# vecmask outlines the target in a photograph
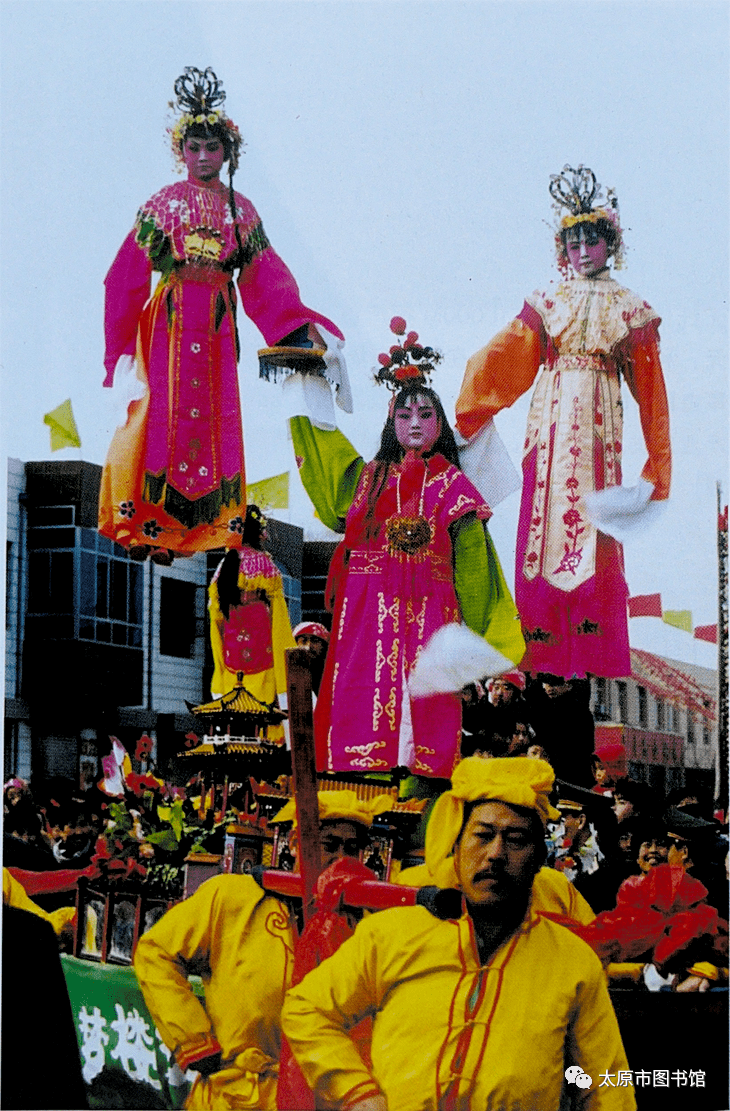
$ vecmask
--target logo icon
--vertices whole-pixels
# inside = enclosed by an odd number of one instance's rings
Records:
[[[565,1071],[565,1077],[569,1084],[575,1084],[579,1087],[585,1089],[590,1088],[592,1083],[592,1079],[588,1074],[584,1072],[580,1066],[574,1065],[569,1067]]]

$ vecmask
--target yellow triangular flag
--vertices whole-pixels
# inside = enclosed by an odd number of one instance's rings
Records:
[[[664,610],[662,616],[665,623],[691,633],[693,632],[692,612],[688,610],[672,611],[668,611]]]
[[[69,446],[80,448],[81,442],[72,410],[71,400],[69,398],[54,410],[44,415],[43,421],[51,428],[51,450],[55,451]]]
[[[289,471],[255,483],[247,485],[247,504],[256,504],[263,510],[269,510],[275,508],[287,509],[289,505]]]

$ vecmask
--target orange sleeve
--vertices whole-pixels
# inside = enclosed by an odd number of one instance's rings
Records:
[[[669,495],[671,476],[671,452],[668,402],[659,354],[658,321],[631,332],[627,341],[623,369],[628,387],[638,405],[643,434],[648,454],[648,459],[642,471],[642,477],[654,486],[653,500],[665,500]]]
[[[544,357],[544,347],[540,335],[522,319],[518,317],[494,337],[492,341],[469,359],[456,406],[456,425],[461,435],[468,439],[477,433],[487,420],[503,409],[512,405],[533,383]]]

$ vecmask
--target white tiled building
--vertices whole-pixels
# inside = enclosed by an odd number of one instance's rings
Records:
[[[596,725],[596,744],[600,745],[601,739],[621,742],[625,748],[626,768],[631,776],[658,788],[669,790],[676,786],[715,789],[718,755],[716,671],[662,658],[642,650],[631,649],[632,674],[623,679],[593,679],[591,707]]]

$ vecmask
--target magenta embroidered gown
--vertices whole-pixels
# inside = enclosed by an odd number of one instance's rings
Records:
[[[492,512],[462,472],[438,455],[428,458],[426,474],[422,460],[390,466],[386,485],[376,501],[375,534],[366,535],[367,499],[376,476],[376,463],[365,465],[346,522],[344,545],[350,554],[346,565],[331,576],[337,579],[332,638],[315,711],[315,734],[318,769],[333,771],[384,771],[403,765],[425,776],[449,777],[457,760],[461,725],[461,701],[458,695],[437,695],[412,700],[405,685],[420,650],[441,625],[463,620],[455,588],[451,526],[469,514],[486,523]],[[430,524],[431,540],[414,555],[392,548],[388,541],[387,522],[397,515],[398,481],[403,515],[416,516],[423,489],[423,515]]]
[[[164,188],[143,205],[106,278],[106,365],[109,384],[120,355],[134,355],[144,396],[130,404],[126,425],[116,431],[103,469],[99,516],[99,531],[124,546],[147,544],[184,553],[240,545],[246,502],[243,439],[237,372],[236,283],[244,309],[261,331],[268,346],[274,344],[305,323],[318,323],[341,338],[341,333],[331,321],[303,305],[294,277],[271,247],[252,203],[237,192],[235,224],[230,210],[228,190],[220,181],[209,187],[183,181]],[[151,271],[160,271],[160,281],[150,298]]]

